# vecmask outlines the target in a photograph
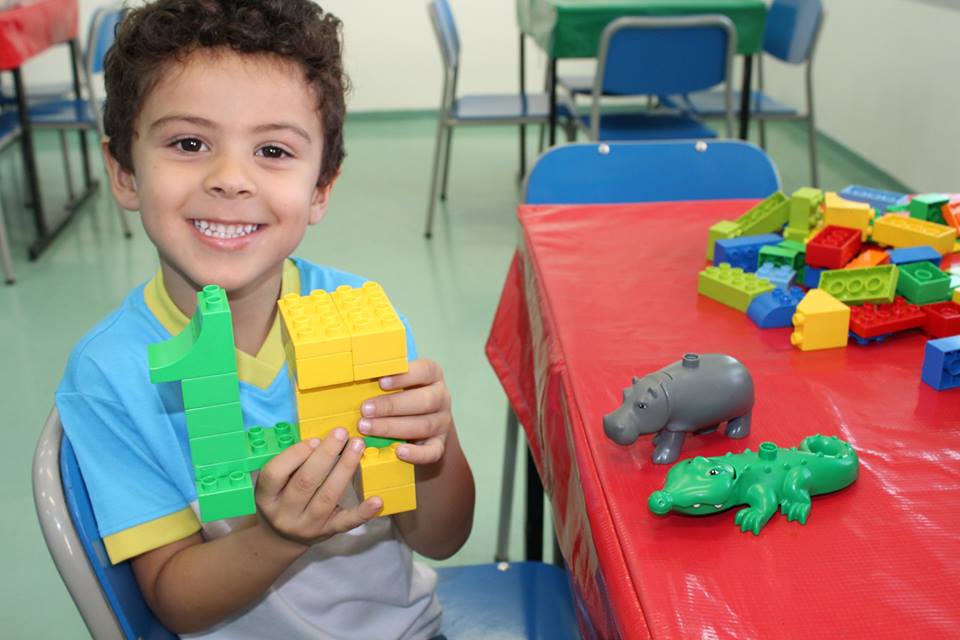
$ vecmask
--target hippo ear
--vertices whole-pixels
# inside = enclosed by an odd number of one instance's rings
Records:
[[[636,376],[632,376],[632,384],[635,384],[639,382],[640,380],[640,378]]]
[[[648,395],[654,399],[659,399],[659,394],[657,389],[653,387],[649,387],[647,390]]]

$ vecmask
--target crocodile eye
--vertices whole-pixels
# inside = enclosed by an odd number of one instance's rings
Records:
[[[720,471],[718,469],[714,468],[709,470],[709,475],[713,476],[721,474],[720,473]]]

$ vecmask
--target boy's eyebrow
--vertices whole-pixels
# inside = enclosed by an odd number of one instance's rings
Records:
[[[149,130],[153,131],[169,123],[178,121],[185,122],[206,128],[217,129],[218,127],[216,123],[208,119],[202,117],[183,114],[175,114],[163,117],[155,121],[150,125]],[[312,139],[307,131],[301,127],[295,124],[287,122],[278,122],[276,123],[268,123],[256,126],[253,130],[254,133],[261,133],[280,130],[287,130],[303,138],[310,143]]]

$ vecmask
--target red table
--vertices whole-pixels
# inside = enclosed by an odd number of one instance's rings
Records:
[[[789,329],[759,330],[745,315],[696,294],[696,277],[704,262],[707,228],[715,220],[736,218],[754,201],[521,207],[522,244],[511,266],[486,350],[525,431],[554,510],[561,549],[574,577],[584,636],[640,638],[948,638],[960,631],[960,390],[938,392],[920,382],[924,336],[912,333],[879,345],[803,353],[789,345]],[[814,498],[809,522],[804,527],[776,513],[759,537],[742,533],[733,522],[736,509],[708,517],[654,516],[646,509],[648,493],[661,488],[668,466],[652,465],[650,436],[627,448],[606,439],[600,419],[620,404],[622,390],[633,374],[642,375],[680,358],[684,352],[724,352],[739,358],[753,374],[757,396],[751,436],[736,442],[719,433],[688,437],[681,457],[722,455],[770,440],[791,447],[813,432],[836,435],[852,443],[861,458],[859,481],[841,492]]]

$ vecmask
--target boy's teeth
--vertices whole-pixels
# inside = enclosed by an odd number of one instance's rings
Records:
[[[224,239],[242,237],[255,231],[259,228],[259,224],[233,225],[226,225],[219,223],[209,222],[205,220],[194,220],[195,227],[205,236]]]

